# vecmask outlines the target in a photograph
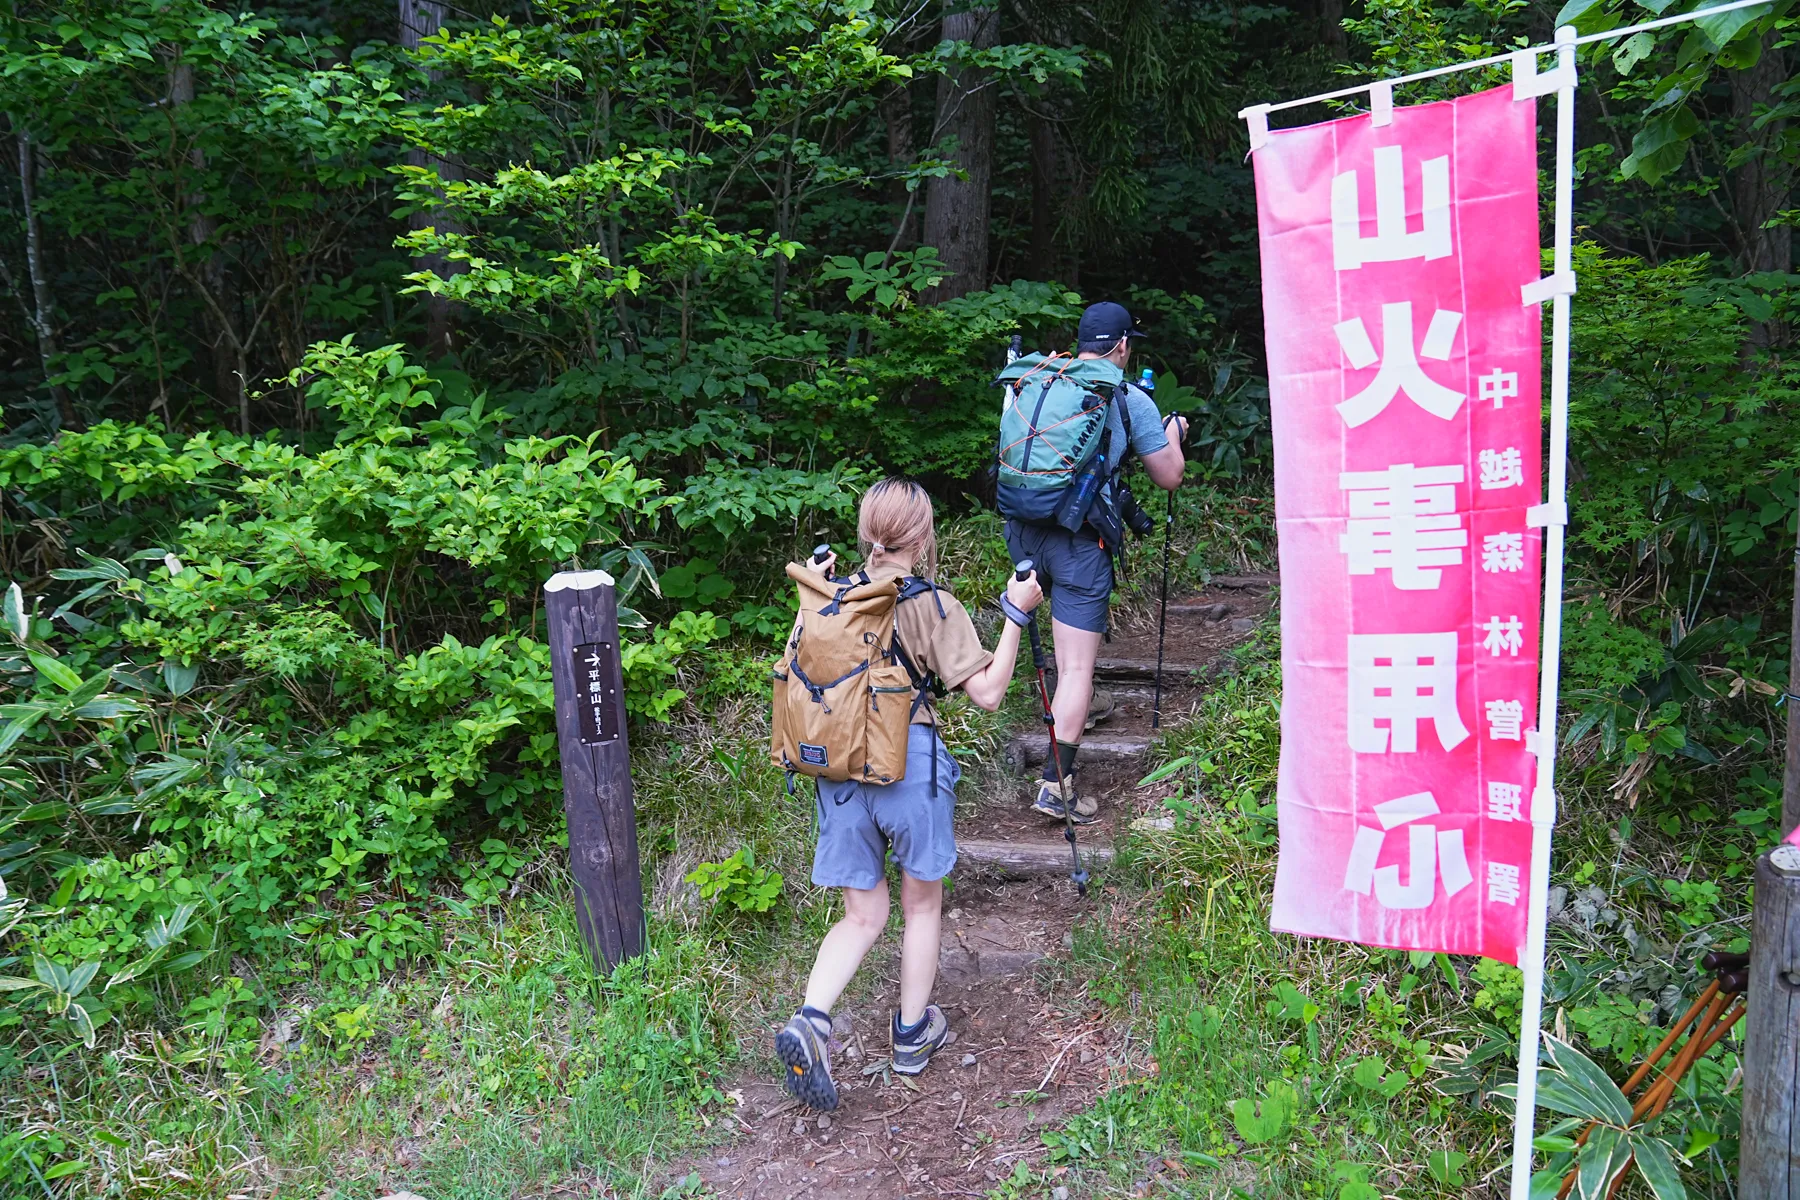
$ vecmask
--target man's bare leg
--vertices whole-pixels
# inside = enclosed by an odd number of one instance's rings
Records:
[[[1081,742],[1092,697],[1095,665],[1102,640],[1101,632],[1082,630],[1053,620],[1054,646],[1057,671],[1057,685],[1052,704],[1057,742],[1074,747]]]

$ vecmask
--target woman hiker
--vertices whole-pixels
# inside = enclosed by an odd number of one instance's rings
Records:
[[[938,966],[943,883],[957,858],[952,826],[959,767],[942,743],[930,704],[919,704],[912,715],[904,776],[891,784],[818,780],[814,885],[842,888],[846,913],[825,936],[806,986],[803,1006],[775,1037],[788,1092],[815,1109],[834,1110],[839,1101],[830,1066],[831,1010],[886,925],[890,903],[884,863],[890,851],[901,873],[901,905],[904,916],[899,1006],[891,1022],[892,1068],[903,1075],[917,1075],[946,1040],[949,1025],[941,1008],[929,1002]],[[935,675],[945,689],[961,688],[977,706],[992,712],[1000,706],[1013,673],[1022,629],[1043,596],[1034,574],[1008,582],[1002,607],[1007,617],[992,654],[982,648],[965,606],[937,586],[921,587],[894,608],[896,637],[920,673]],[[870,581],[910,575],[929,585],[938,566],[932,502],[920,485],[890,478],[871,487],[860,504],[858,535]],[[827,577],[836,561],[833,555],[807,565]]]

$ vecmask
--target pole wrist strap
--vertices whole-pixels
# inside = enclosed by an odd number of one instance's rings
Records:
[[[1017,607],[1004,593],[1000,598],[1000,608],[1007,619],[1022,628],[1028,625],[1030,619],[1028,615]]]

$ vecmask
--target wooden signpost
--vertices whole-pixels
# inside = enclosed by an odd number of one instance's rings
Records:
[[[627,738],[614,580],[603,571],[557,573],[544,586],[556,717],[579,929],[600,972],[607,975],[623,960],[643,953],[646,929]]]
[[[1745,1039],[1742,1059],[1743,1083],[1738,1193],[1744,1200],[1800,1200],[1800,849],[1784,843],[1760,859],[1756,869]]]

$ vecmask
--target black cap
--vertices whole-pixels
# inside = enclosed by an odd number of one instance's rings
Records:
[[[1079,350],[1086,352],[1104,352],[1112,350],[1120,338],[1139,338],[1145,336],[1144,332],[1135,328],[1130,314],[1122,305],[1112,302],[1099,302],[1086,308],[1079,322],[1077,339]]]

